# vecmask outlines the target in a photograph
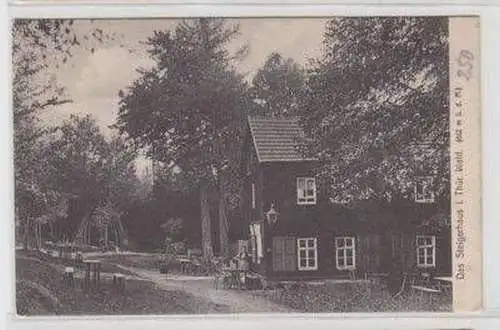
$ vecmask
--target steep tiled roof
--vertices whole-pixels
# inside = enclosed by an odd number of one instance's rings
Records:
[[[248,120],[252,138],[256,151],[259,162],[274,162],[299,161],[316,160],[312,158],[306,158],[300,153],[298,149],[300,141],[304,136],[304,132],[299,125],[297,119],[284,119],[255,117],[249,117]]]

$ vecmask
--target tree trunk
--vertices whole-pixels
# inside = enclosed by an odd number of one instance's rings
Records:
[[[24,249],[28,250],[28,241],[29,223],[28,216],[25,220],[24,224],[23,237],[24,245]]]
[[[108,226],[107,224],[104,228],[104,243],[105,247],[108,247],[108,238],[109,240],[108,233]]]
[[[28,215],[26,218],[25,226],[24,235],[25,246],[24,246],[26,250],[30,250],[31,248],[31,237],[32,233],[31,222],[31,216]]]
[[[202,250],[204,259],[209,259],[213,257],[213,253],[212,240],[210,212],[209,208],[208,193],[208,188],[205,182],[202,182],[200,186],[201,217],[202,233]]]
[[[229,256],[229,240],[228,236],[229,226],[227,215],[226,200],[224,194],[224,176],[220,174],[219,183],[219,202],[218,206],[219,222],[220,246],[220,254],[225,257]]]
[[[35,239],[36,245],[36,249],[39,250],[42,248],[42,239],[41,228],[41,224],[40,222],[36,222],[36,241]]]

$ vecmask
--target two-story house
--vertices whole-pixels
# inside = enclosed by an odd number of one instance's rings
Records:
[[[451,250],[449,225],[439,229],[426,224],[435,222],[433,218],[440,214],[433,205],[433,194],[428,184],[417,184],[415,188],[416,200],[411,203],[400,203],[395,206],[367,202],[366,207],[350,208],[330,203],[321,192],[321,185],[316,176],[317,158],[304,158],[297,148],[305,136],[296,119],[285,119],[249,117],[247,131],[244,141],[242,169],[245,175],[244,186],[242,190],[242,216],[248,229],[247,234],[253,270],[271,279],[298,279],[302,280],[323,278],[348,277],[354,273],[363,275],[387,273],[393,268],[411,269],[449,275],[451,271]]]

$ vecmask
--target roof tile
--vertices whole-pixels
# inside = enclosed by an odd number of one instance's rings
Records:
[[[259,162],[273,162],[296,161],[301,161],[316,160],[312,158],[305,157],[299,152],[298,148],[302,142],[301,141],[305,136],[303,131],[296,118],[285,119],[256,117],[249,116],[248,120],[253,141]]]

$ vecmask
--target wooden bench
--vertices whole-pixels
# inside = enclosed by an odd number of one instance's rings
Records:
[[[428,303],[432,304],[434,295],[442,293],[442,291],[440,290],[428,287],[416,285],[411,285],[411,289],[415,292],[415,291],[419,293],[419,299],[422,300],[425,294],[428,294]]]
[[[431,288],[422,286],[413,285],[410,287],[414,290],[429,293],[441,293],[441,291],[436,289]]]
[[[435,277],[435,281],[436,280],[438,284],[438,288],[444,292],[446,294],[447,294],[451,293],[453,284],[453,280],[452,277]]]

